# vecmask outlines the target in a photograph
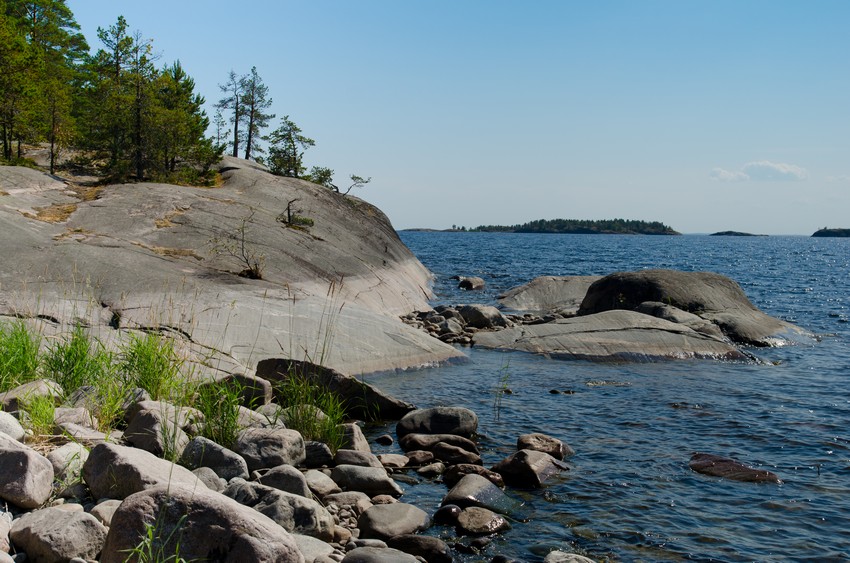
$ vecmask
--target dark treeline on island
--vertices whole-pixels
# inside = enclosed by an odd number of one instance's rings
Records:
[[[850,228],[823,228],[813,233],[812,237],[831,237],[850,238]]]
[[[504,226],[490,225],[477,227],[469,230],[476,232],[542,233],[585,234],[632,234],[655,235],[679,235],[680,233],[658,221],[650,222],[639,220],[614,219],[608,220],[588,220],[558,219],[546,220],[542,219],[511,226]]]

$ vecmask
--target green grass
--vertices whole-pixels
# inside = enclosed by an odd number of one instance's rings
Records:
[[[40,363],[39,350],[41,336],[30,331],[21,319],[9,325],[0,325],[0,392],[9,390],[21,384],[37,379],[39,375],[39,367]]]
[[[344,439],[344,429],[340,426],[346,418],[344,401],[337,395],[323,387],[312,382],[307,376],[291,372],[288,377],[279,382],[275,389],[275,394],[285,411],[284,421],[287,427],[299,431],[305,439],[324,442],[334,453],[340,448]],[[325,416],[318,414],[315,409],[320,409]]]
[[[85,385],[99,385],[108,377],[113,375],[113,358],[111,353],[102,346],[100,342],[93,341],[79,323],[74,329],[59,342],[49,347],[48,351],[43,361],[43,371],[44,375],[60,384],[65,393],[69,393]]]
[[[179,520],[174,528],[166,535],[163,524],[159,519],[156,523],[146,523],[145,528],[145,534],[137,545],[129,552],[125,561],[134,561],[138,563],[189,563],[180,554],[180,547],[183,525],[188,516],[184,515]]]
[[[241,402],[241,390],[237,382],[231,381],[209,383],[199,386],[195,399],[195,406],[204,416],[204,423],[201,429],[201,435],[225,447],[232,447],[239,431],[239,409]]]
[[[184,402],[191,396],[192,391],[181,371],[183,367],[183,361],[176,353],[174,340],[165,338],[154,332],[148,332],[143,335],[132,335],[122,350],[119,371],[124,376],[127,387],[138,387],[147,391],[153,400],[167,400],[175,402]]]
[[[45,441],[54,434],[55,404],[55,400],[53,396],[46,396],[40,395],[29,398],[22,401],[21,408],[26,414],[22,421],[25,428],[31,431],[33,439],[38,442]]]

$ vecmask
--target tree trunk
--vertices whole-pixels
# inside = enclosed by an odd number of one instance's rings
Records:
[[[49,173],[53,176],[55,168],[55,148],[56,126],[56,103],[53,99],[51,106],[51,117],[50,140],[50,148],[49,157],[50,155]]]
[[[238,150],[239,146],[238,133],[239,117],[240,119],[239,110],[239,102],[237,97],[239,93],[235,94],[234,109],[234,128],[233,147],[232,156],[238,158]]]
[[[250,156],[252,145],[254,122],[255,109],[252,105],[248,114],[249,118],[247,128],[247,134],[245,156],[246,160],[250,159]]]

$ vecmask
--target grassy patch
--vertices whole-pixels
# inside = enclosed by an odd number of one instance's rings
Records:
[[[20,384],[37,379],[40,361],[39,356],[39,349],[41,336],[30,331],[23,321],[19,320],[9,325],[0,325],[0,391],[6,391]]]
[[[328,445],[334,453],[341,447],[344,437],[344,429],[340,426],[345,420],[346,416],[344,402],[339,396],[314,383],[306,376],[296,373],[290,373],[288,377],[279,382],[276,387],[275,393],[282,407],[286,409],[283,418],[287,427],[299,431],[305,439],[319,441]]]
[[[35,208],[36,213],[34,218],[40,221],[51,223],[61,223],[67,221],[71,215],[77,210],[77,204],[57,204],[46,207],[39,207]]]
[[[60,384],[65,392],[69,393],[84,385],[97,385],[113,372],[113,356],[100,343],[92,340],[82,326],[78,325],[59,342],[49,347],[43,362],[43,371],[44,375]]]
[[[143,335],[131,335],[128,341],[122,349],[119,370],[124,377],[128,387],[138,387],[147,391],[153,400],[165,400],[182,403],[191,393],[186,384],[186,379],[181,372],[183,361],[176,352],[174,341],[153,332],[148,332]]]
[[[241,390],[238,384],[232,381],[203,384],[199,387],[196,396],[194,405],[204,416],[204,423],[201,429],[201,435],[223,446],[230,448],[234,443],[239,430],[239,409],[241,402]]]
[[[39,395],[24,400],[21,404],[21,409],[27,414],[23,419],[23,423],[24,427],[32,432],[32,437],[35,442],[46,442],[53,434],[55,414],[55,402],[54,397]]]

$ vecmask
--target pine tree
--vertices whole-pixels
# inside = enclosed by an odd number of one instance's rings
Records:
[[[242,107],[243,85],[244,77],[238,77],[232,69],[225,84],[219,84],[219,88],[225,95],[216,105],[217,110],[232,110],[230,121],[233,125],[232,156],[238,157],[238,153],[240,138],[239,125],[242,121],[243,108]]]
[[[268,122],[276,116],[265,111],[272,106],[272,99],[268,97],[268,88],[262,81],[257,72],[256,67],[252,67],[250,74],[242,78],[242,105],[244,109],[243,117],[246,128],[245,160],[250,159],[252,154],[252,150],[256,150],[255,140],[260,138],[260,131],[268,126]]]
[[[271,172],[278,175],[298,178],[303,175],[305,168],[302,163],[304,151],[315,144],[313,140],[302,135],[302,131],[287,115],[281,120],[281,125],[264,139],[270,143],[269,150],[268,164]]]

